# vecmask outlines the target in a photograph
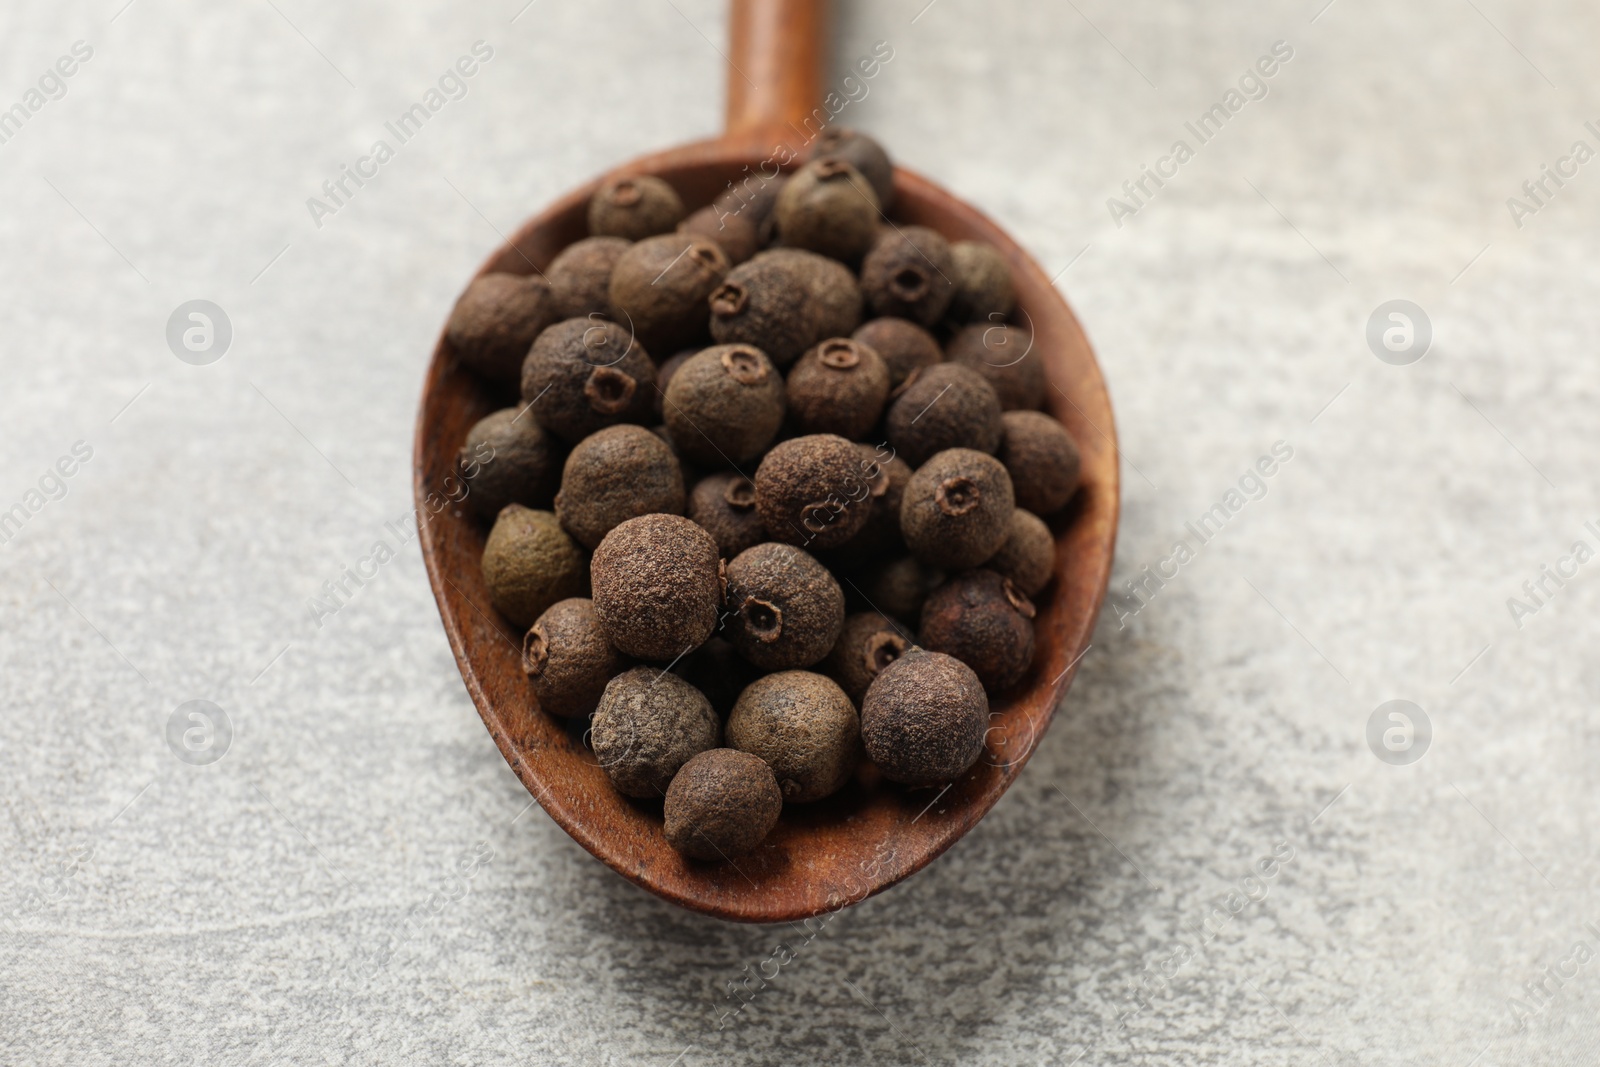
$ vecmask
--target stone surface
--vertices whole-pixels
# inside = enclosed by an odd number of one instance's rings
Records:
[[[1505,603],[1600,520],[1593,456],[1599,163],[1590,163],[1517,228],[1505,201],[1583,138],[1600,81],[1589,55],[1600,17],[1587,5],[1298,3],[1013,6],[947,1],[850,5],[836,39],[835,83],[881,39],[895,56],[841,116],[1007,224],[1054,274],[1095,341],[1117,404],[1126,499],[1115,585],[1123,590],[1281,439],[1294,455],[1125,627],[1109,607],[1062,714],[1018,784],[982,825],[921,875],[809,932],[720,925],[652,898],[605,870],[538,811],[497,754],[463,691],[424,578],[409,519],[411,434],[425,359],[461,285],[500,237],[552,197],[617,162],[718,128],[726,17],[717,3],[270,4],[14,3],[0,47],[6,107],[80,38],[94,56],[0,148],[1,508],[10,508],[80,439],[94,454],[1,550],[0,1058],[9,1063],[783,1063],[1591,1065],[1600,1039],[1600,962],[1556,983],[1578,939],[1600,948],[1594,808],[1600,777],[1595,562],[1517,626]],[[319,229],[304,204],[481,38],[494,56]],[[1372,310],[1402,297],[1430,315],[1433,348],[1410,367],[1379,362],[1363,337]],[[194,367],[168,350],[167,318],[192,298],[224,307],[234,334],[223,359]],[[1379,761],[1364,738],[1374,708],[1400,697],[1426,709],[1433,742],[1410,766]],[[1185,129],[1280,38],[1295,54],[1206,145]],[[1118,228],[1105,203],[1181,137],[1196,155]],[[225,756],[209,764],[202,721],[169,717],[197,698],[222,707],[233,731]],[[349,565],[373,575],[331,614],[308,605]],[[1236,913],[1225,902],[1263,857],[1275,874]]]

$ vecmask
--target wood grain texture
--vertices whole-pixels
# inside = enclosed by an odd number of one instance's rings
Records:
[[[829,0],[733,0],[730,9],[729,71],[725,126],[730,135],[803,123],[804,117],[821,103],[825,47],[829,23]]]
[[[564,722],[540,712],[520,665],[520,632],[492,609],[478,564],[487,529],[459,508],[431,509],[469,428],[480,417],[516,399],[494,394],[452,356],[441,334],[427,375],[415,442],[415,482],[422,552],[448,637],[479,714],[511,767],[548,814],[585,848],[630,881],[683,906],[722,918],[750,922],[794,921],[864,899],[922,868],[973,827],[1004,793],[1031,755],[1065,693],[1090,637],[1109,579],[1118,515],[1118,463],[1111,406],[1099,368],[1078,322],[1038,265],[993,222],[924,178],[898,169],[896,221],[930,226],[950,239],[984,239],[999,248],[1012,266],[1018,294],[1017,319],[1033,327],[1035,352],[1050,381],[1049,411],[1069,428],[1083,451],[1083,486],[1069,509],[1051,523],[1058,542],[1055,582],[1040,595],[1035,662],[1019,695],[994,702],[985,753],[976,766],[946,790],[911,790],[878,781],[870,766],[840,793],[817,804],[787,807],[777,828],[757,851],[722,865],[684,860],[665,843],[659,804],[633,802],[615,793],[592,754]],[[759,133],[688,146],[634,161],[618,171],[657,174],[673,185],[690,207],[706,203],[747,165],[754,169],[771,148]],[[585,235],[585,205],[598,180],[567,195],[521,228],[480,270],[525,273],[543,269],[563,246]]]

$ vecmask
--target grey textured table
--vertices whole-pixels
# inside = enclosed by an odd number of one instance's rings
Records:
[[[410,434],[426,355],[456,292],[503,232],[574,183],[636,153],[713,133],[720,117],[725,19],[718,3],[363,3],[26,0],[6,10],[0,119],[3,375],[0,510],[19,504],[1,549],[0,1059],[9,1064],[784,1063],[1590,1065],[1600,1060],[1600,924],[1593,808],[1600,781],[1595,638],[1600,544],[1594,454],[1600,165],[1572,145],[1600,148],[1595,7],[1570,1],[1526,9],[1502,0],[1195,5],[870,3],[843,13],[836,71],[886,40],[894,57],[843,117],[1008,225],[1059,278],[1096,345],[1117,402],[1126,491],[1115,588],[1143,579],[1146,598],[1108,609],[1062,713],[1019,783],[979,828],[920,876],[813,929],[733,927],[676,910],[614,877],[530,806],[464,695],[408,530]],[[493,56],[331,214],[306,207],[481,39]],[[167,319],[193,298],[217,303],[233,328],[223,359],[191,366],[168,349]],[[1405,365],[1404,322],[1380,318],[1399,354],[1365,339],[1375,308],[1413,300],[1432,325],[1425,358]],[[397,552],[332,615],[309,604],[383,540]],[[231,740],[181,714],[191,699],[224,709]],[[1227,521],[1202,542],[1186,528],[1221,502]],[[1293,456],[1257,482],[1247,475],[1276,442]],[[1394,698],[1414,702],[1407,725],[1374,710]]]

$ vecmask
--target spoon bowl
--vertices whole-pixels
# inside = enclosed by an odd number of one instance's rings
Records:
[[[1099,367],[1076,318],[1037,263],[985,215],[915,173],[897,167],[892,221],[931,227],[951,240],[973,239],[992,243],[1010,263],[1017,294],[1016,321],[1033,329],[1032,357],[1041,360],[1049,384],[1047,410],[1070,430],[1082,453],[1082,486],[1066,511],[1050,520],[1057,544],[1054,578],[1037,600],[1035,664],[1016,693],[993,701],[984,754],[968,773],[942,789],[907,789],[881,780],[869,765],[836,795],[812,804],[787,806],[777,827],[756,851],[718,865],[684,859],[665,842],[659,803],[633,801],[615,792],[593,754],[567,724],[541,711],[521,667],[521,632],[492,609],[478,564],[488,530],[458,506],[434,510],[467,432],[478,419],[513,402],[455,360],[441,332],[425,380],[415,442],[414,476],[421,549],[448,638],[471,697],[503,757],[544,810],[585,849],[628,880],[686,908],[730,920],[767,923],[800,920],[859,901],[920,870],[977,824],[1015,779],[1041,739],[1085,651],[1107,587],[1118,518],[1118,465],[1111,405]],[[617,172],[655,174],[673,186],[691,210],[771,161],[775,142],[796,133],[770,120],[795,103],[760,104],[764,121],[734,124],[730,135],[634,160]],[[734,61],[748,71],[787,71],[793,88],[807,85],[783,60],[796,51],[795,35],[813,44],[822,37],[814,4],[734,4]],[[518,230],[478,271],[525,274],[543,270],[563,247],[586,236],[586,205],[600,178],[564,196]],[[821,96],[796,90],[788,94],[804,103]]]

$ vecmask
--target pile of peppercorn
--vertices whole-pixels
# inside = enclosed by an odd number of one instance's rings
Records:
[[[475,512],[491,525],[480,565],[495,608],[526,634],[522,662],[543,711],[577,721],[614,788],[630,798],[663,798],[666,840],[687,857],[719,861],[756,847],[775,825],[785,803],[806,804],[837,792],[867,759],[891,782],[930,787],[961,777],[982,754],[990,697],[1018,687],[1034,657],[1033,602],[1054,575],[1054,540],[1042,517],[1065,508],[1079,481],[1079,450],[1064,427],[1041,411],[1047,380],[1028,331],[1009,322],[1015,300],[1009,266],[995,247],[893,222],[892,163],[877,142],[853,130],[827,130],[798,171],[774,179],[748,178],[692,214],[665,180],[638,174],[607,181],[588,204],[589,236],[564,249],[541,275],[485,274],[458,299],[445,335],[455,357],[494,384],[520,388],[523,404],[490,414],[470,429],[459,464]]]

